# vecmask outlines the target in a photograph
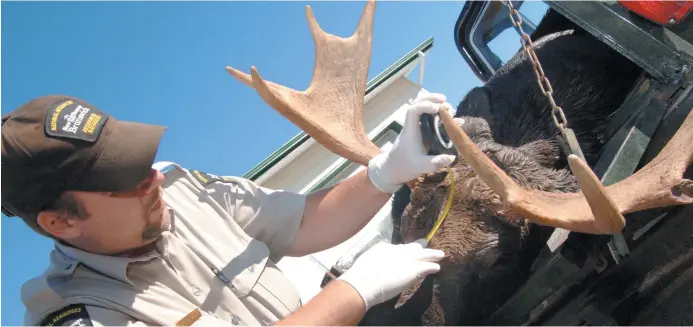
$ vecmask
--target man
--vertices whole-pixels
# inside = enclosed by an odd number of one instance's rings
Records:
[[[452,163],[453,156],[425,156],[418,125],[421,112],[435,114],[446,98],[437,94],[428,94],[408,105],[405,127],[391,151],[375,157],[366,170],[330,188],[306,195],[263,188],[244,178],[218,176],[184,168],[174,163],[153,163],[165,127],[121,121],[82,100],[68,96],[47,96],[32,100],[2,118],[2,207],[7,216],[20,216],[33,230],[56,240],[47,271],[22,286],[22,299],[26,306],[26,325],[250,325],[285,324],[318,325],[356,324],[370,307],[389,299],[426,274],[437,272],[443,252],[426,248],[423,241],[405,245],[379,244],[363,255],[350,270],[324,288],[316,297],[303,306],[295,289],[274,264],[283,256],[302,256],[329,248],[349,239],[365,225],[403,183]]]

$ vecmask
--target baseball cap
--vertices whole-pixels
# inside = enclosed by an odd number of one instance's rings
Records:
[[[2,211],[8,216],[17,216],[27,219],[35,219],[38,213],[54,203],[64,191],[116,192],[130,190],[139,184],[149,173],[166,127],[132,122],[121,121],[83,100],[65,95],[50,95],[34,99],[2,117],[1,135],[2,139],[1,188]]]

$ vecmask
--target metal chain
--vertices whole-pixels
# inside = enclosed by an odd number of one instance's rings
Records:
[[[552,95],[553,89],[541,66],[534,50],[534,45],[529,35],[523,30],[522,26],[523,20],[519,12],[512,4],[512,0],[506,1],[509,11],[509,15],[513,25],[519,29],[521,36],[521,42],[522,46],[532,63],[539,86],[542,92],[548,99],[552,108],[551,114],[554,122],[560,131],[572,154],[576,154],[584,161],[585,159],[575,135],[573,131],[568,126],[567,120],[561,107],[557,105]],[[628,253],[626,244],[621,233],[617,232],[613,236],[612,240],[608,244],[613,256],[617,263],[621,260],[616,254],[617,251],[619,255],[624,256]],[[548,242],[550,248],[560,246],[567,238],[569,231],[563,229],[557,228],[552,235]],[[622,254],[616,243],[626,249]],[[560,123],[557,114],[560,116]]]
[[[532,63],[538,83],[542,93],[548,98],[552,108],[551,115],[556,126],[562,131],[566,129],[568,125],[565,115],[561,107],[557,105],[552,95],[553,89],[541,66],[534,50],[534,45],[530,37],[522,28],[522,18],[518,10],[516,10],[510,1],[506,1],[509,8],[509,16],[514,26],[518,28],[521,34],[521,42],[522,46]],[[560,123],[557,114],[560,116]]]

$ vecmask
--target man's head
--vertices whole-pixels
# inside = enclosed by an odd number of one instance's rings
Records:
[[[36,231],[92,252],[112,254],[133,249],[154,241],[170,223],[161,198],[162,175],[151,168],[165,127],[120,121],[82,100],[67,96],[47,96],[30,101],[14,111],[2,117],[2,208],[8,216],[19,216]]]

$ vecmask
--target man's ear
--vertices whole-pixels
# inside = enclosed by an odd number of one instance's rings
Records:
[[[60,239],[67,240],[73,239],[81,235],[81,228],[75,223],[79,220],[71,218],[67,215],[58,211],[51,210],[47,210],[39,213],[37,218],[37,222],[40,227],[48,233]]]

